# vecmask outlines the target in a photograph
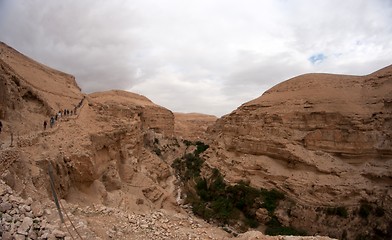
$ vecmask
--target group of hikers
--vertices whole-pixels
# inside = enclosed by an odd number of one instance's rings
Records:
[[[49,122],[50,128],[52,128],[54,126],[55,122],[59,120],[62,116],[70,116],[78,114],[76,113],[77,108],[80,108],[84,101],[85,97],[77,104],[79,105],[75,106],[73,110],[66,109],[58,111],[55,115],[50,117]],[[45,119],[43,124],[44,130],[46,130],[48,123]],[[1,128],[0,131],[1,133]]]
[[[76,115],[76,106],[73,110],[66,109],[58,111],[53,117],[52,115],[49,121],[50,127],[51,129],[54,126],[55,122],[59,120],[62,116],[69,116]],[[44,130],[46,130],[48,123],[45,119],[43,125],[44,126]]]

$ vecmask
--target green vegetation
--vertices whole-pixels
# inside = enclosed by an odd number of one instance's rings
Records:
[[[181,178],[181,180],[186,181],[190,180],[191,178],[195,178],[200,176],[200,170],[202,165],[204,161],[199,155],[203,152],[209,148],[209,146],[203,143],[199,141],[195,143],[196,147],[196,149],[193,153],[189,153],[185,154],[182,158],[178,158],[173,162],[172,167],[177,170]],[[184,141],[184,142],[188,147],[193,144],[191,141],[185,140]]]
[[[188,147],[192,145],[192,142],[188,140],[185,140],[183,141],[186,146]]]
[[[196,181],[196,196],[187,199],[194,208],[196,214],[206,219],[213,218],[227,224],[235,221],[242,216],[242,219],[245,224],[249,226],[257,227],[258,223],[255,219],[255,211],[262,205],[255,199],[260,198],[261,194],[258,190],[241,183],[234,186],[230,186],[226,184],[220,172],[215,168],[212,175],[209,179],[199,178]]]
[[[195,155],[198,156],[209,148],[209,145],[204,144],[203,142],[198,141],[194,144],[196,144],[196,150],[194,152]]]
[[[280,192],[274,189],[270,190],[270,191],[262,189],[261,192],[262,196],[263,194],[264,202],[262,206],[262,207],[266,208],[271,215],[275,210],[277,206],[278,201],[285,199],[283,193]]]
[[[370,216],[369,215],[373,213],[376,217],[382,217],[385,215],[385,211],[382,207],[378,206],[371,205],[371,204],[365,201],[362,201],[358,212],[359,216],[365,219],[366,219]]]
[[[267,226],[265,234],[273,236],[280,235],[291,235],[302,236],[306,235],[306,232],[301,230],[297,230],[293,228],[289,227],[284,227],[274,215],[268,223],[267,221]]]
[[[361,205],[359,211],[359,216],[363,218],[367,218],[370,214],[372,210],[372,206],[370,204],[366,203],[361,203]]]
[[[346,208],[341,206],[340,207],[332,208],[328,208],[326,209],[326,213],[329,215],[336,215],[341,217],[346,218],[348,217],[348,213]]]
[[[375,210],[375,214],[377,217],[381,217],[384,216],[385,212],[385,211],[382,207],[378,206],[377,206]]]
[[[201,176],[201,168],[204,162],[200,156],[209,146],[199,141],[195,143],[185,140],[184,143],[188,147],[192,145],[196,146],[195,152],[185,154],[182,158],[178,158],[173,162],[172,167],[175,168],[181,179],[185,184],[185,189],[187,196],[187,202],[191,204],[194,213],[199,216],[207,220],[214,220],[225,224],[238,225],[239,222],[241,230],[246,230],[250,227],[255,228],[260,225],[256,218],[256,209],[263,208],[267,209],[269,214],[272,218],[267,228],[269,234],[273,235],[286,233],[298,235],[303,235],[303,232],[287,227],[283,227],[276,217],[274,216],[274,212],[280,200],[284,199],[284,194],[276,190],[257,189],[242,181],[235,185],[230,185],[225,182],[223,176],[218,169],[213,169],[209,177],[205,177]]]
[[[185,181],[189,180],[193,177],[199,177],[200,175],[200,169],[204,161],[204,160],[200,158],[200,157],[190,153],[189,153],[182,157],[183,158],[178,158],[173,162],[172,167],[176,169],[178,172],[181,178],[181,180]]]

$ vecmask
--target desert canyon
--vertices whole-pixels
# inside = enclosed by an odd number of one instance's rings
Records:
[[[237,239],[297,239],[392,239],[392,65],[365,76],[356,76],[325,74],[305,74],[280,83],[252,101],[245,103],[221,118],[197,113],[175,113],[154,103],[144,96],[120,90],[112,90],[88,94],[82,92],[73,76],[41,64],[0,42],[0,116],[3,126],[0,136],[0,239]],[[49,169],[53,170],[53,188],[57,194],[64,219],[61,223],[51,188]],[[52,128],[48,120],[64,109],[70,110],[72,114],[59,116]],[[44,120],[48,122],[47,129],[43,125]]]

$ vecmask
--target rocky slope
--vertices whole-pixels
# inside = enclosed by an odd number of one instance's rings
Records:
[[[335,237],[347,237],[351,239],[364,235],[374,236],[376,231],[381,237],[390,236],[392,229],[392,127],[392,65],[369,75],[363,76],[350,76],[326,74],[310,74],[299,76],[279,84],[266,92],[260,97],[243,105],[236,110],[218,120],[210,131],[214,142],[208,153],[210,165],[223,171],[227,179],[233,182],[244,180],[250,182],[252,186],[274,188],[284,192],[295,204],[287,203],[278,214],[283,223],[307,230],[309,234],[319,233]],[[383,217],[368,219],[363,219],[356,214],[360,206],[365,203],[386,211]],[[340,219],[325,218],[318,212],[327,208],[341,207],[348,211],[348,217]]]
[[[62,199],[61,204],[66,211],[65,222],[62,224],[59,219],[57,210],[54,205],[49,199],[42,201],[35,201],[31,198],[24,199],[16,195],[10,187],[0,180],[0,206],[1,222],[0,235],[4,240],[15,239],[30,239],[34,240],[39,239],[125,239],[144,239],[148,238],[155,239],[234,239],[250,240],[252,239],[269,240],[328,240],[331,238],[323,237],[296,237],[288,236],[270,237],[256,231],[250,231],[237,237],[233,237],[219,229],[210,225],[203,221],[193,216],[192,213],[184,214],[174,214],[163,209],[149,211],[142,213],[136,213],[122,210],[118,208],[113,208],[98,204],[84,207],[77,204],[70,203]]]

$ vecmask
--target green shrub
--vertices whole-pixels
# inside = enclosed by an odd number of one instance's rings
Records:
[[[204,160],[198,155],[209,147],[201,142],[196,142],[197,149],[192,153],[185,154],[182,158],[178,158],[173,162],[172,166],[177,172],[183,181],[187,182],[190,189],[186,189],[187,197],[187,202],[191,204],[193,208],[193,212],[197,215],[207,220],[214,219],[226,224],[235,224],[239,223],[239,226],[256,228],[259,224],[255,217],[256,210],[262,207],[266,207],[272,216],[279,200],[284,199],[284,195],[280,192],[274,189],[270,190],[258,189],[253,188],[243,181],[235,185],[231,186],[226,183],[223,176],[218,169],[212,169],[212,175],[208,178],[201,177],[200,173]]]
[[[348,217],[348,213],[346,208],[344,207],[337,207],[336,210],[336,215],[340,216],[341,217],[346,218]]]
[[[296,228],[282,226],[282,225],[278,219],[277,220],[276,216],[273,216],[269,222],[266,223],[267,227],[264,234],[272,236],[283,235],[288,235],[303,236],[307,235],[305,231],[294,229]]]
[[[184,157],[180,158],[178,158],[173,162],[171,166],[175,169],[180,176],[180,178],[184,181],[190,180],[191,178],[195,178],[200,176],[200,170],[204,160],[197,156],[191,153],[187,153]]]
[[[385,210],[381,207],[377,206],[375,210],[375,214],[377,217],[381,217],[384,216],[385,212]]]
[[[219,197],[215,200],[211,202],[211,207],[214,212],[216,215],[215,217],[218,219],[222,220],[224,223],[228,223],[228,220],[233,218],[230,216],[232,216],[234,209],[233,205],[230,200],[222,196],[223,197]]]
[[[197,156],[205,151],[209,148],[209,145],[204,144],[203,142],[197,141],[196,144],[196,150],[194,152],[195,155]]]
[[[348,213],[346,208],[341,206],[340,207],[332,208],[328,208],[326,209],[326,213],[329,215],[336,215],[341,217],[346,218],[348,217]]]
[[[370,204],[366,203],[362,203],[359,210],[359,216],[363,218],[367,218],[370,214],[372,210],[372,206]]]
[[[252,228],[256,228],[261,224],[254,218],[246,217],[245,222],[246,225]]]
[[[270,190],[261,189],[261,193],[263,197],[264,203],[263,201],[262,207],[266,208],[270,214],[274,214],[273,213],[277,206],[279,201],[284,199],[284,194],[274,189]]]
[[[183,140],[184,144],[188,147],[192,145],[192,142],[188,140]]]
[[[252,208],[260,208],[261,206],[262,205],[257,203],[261,201],[257,201],[261,198],[261,191],[251,187],[243,182],[240,182],[240,183],[233,186],[229,186],[227,189],[227,193],[232,200],[235,206],[240,210],[246,213],[250,212]],[[250,214],[245,214],[248,215]]]
[[[199,157],[194,155],[190,153],[185,155],[185,159],[186,167],[190,174],[190,175],[195,177],[200,176],[200,170],[202,165],[204,161]]]

